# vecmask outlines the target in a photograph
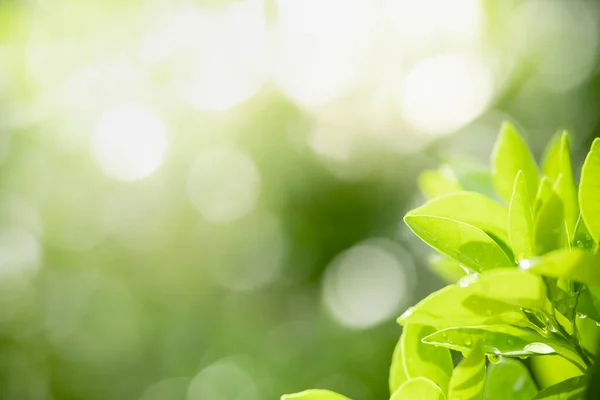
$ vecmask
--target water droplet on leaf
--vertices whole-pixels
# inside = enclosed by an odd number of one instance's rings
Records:
[[[487,356],[489,361],[493,364],[497,364],[502,360],[502,356],[500,355],[494,354],[490,354]]]

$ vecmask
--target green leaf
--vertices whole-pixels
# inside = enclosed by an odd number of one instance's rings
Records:
[[[404,366],[403,345],[403,335],[401,335],[399,340],[395,347],[393,354],[392,359],[389,376],[389,382],[390,394],[393,394],[399,387],[403,383],[408,379]]]
[[[575,320],[579,342],[580,345],[591,354],[597,354],[598,347],[600,335],[600,327],[594,319],[580,313]]]
[[[453,364],[450,352],[444,348],[426,345],[422,341],[423,338],[435,332],[434,328],[430,326],[417,324],[407,324],[404,329],[401,339],[402,352],[403,356],[403,367],[407,377],[411,379],[420,377],[429,379],[446,393],[453,368]]]
[[[502,205],[481,194],[474,192],[461,191],[449,194],[436,198],[409,212],[408,215],[427,215],[447,218],[466,223],[493,235],[508,243],[507,223],[508,219],[508,210]]]
[[[577,303],[578,291],[570,290],[571,282],[563,279],[559,279],[557,280],[548,280],[548,296],[556,310],[558,312],[557,317],[561,314],[568,319],[566,326],[571,326],[570,320],[574,317],[574,308]],[[568,330],[571,328],[564,327]]]
[[[576,309],[578,314],[581,314],[592,319],[593,320],[600,323],[600,288],[591,285],[589,286],[584,286],[580,292],[578,299],[577,305]]]
[[[536,164],[525,142],[515,127],[510,122],[505,122],[501,129],[499,137],[494,147],[492,154],[492,173],[494,185],[499,195],[509,204],[516,175],[519,171],[523,171],[525,178],[528,193],[536,193],[539,182],[539,172]]]
[[[600,255],[578,249],[560,249],[547,254],[541,257],[522,261],[519,267],[541,275],[556,278],[563,278],[579,282],[590,285],[600,285]]]
[[[515,400],[528,400],[538,392],[537,388],[527,368],[519,361],[511,359],[503,359],[498,363],[490,366],[487,378],[486,387],[486,400],[504,400],[508,399]]]
[[[536,355],[559,354],[585,370],[585,364],[578,354],[574,351],[566,341],[557,337],[547,337],[540,335],[536,330],[506,325],[488,325],[486,326],[472,326],[449,328],[438,331],[422,340],[423,342],[463,352],[469,351],[476,345],[481,345],[484,352],[488,354],[517,357]]]
[[[426,198],[432,198],[462,190],[462,189],[456,177],[450,168],[446,167],[442,167],[437,170],[428,170],[424,171],[419,175],[418,184],[423,194]]]
[[[444,400],[445,397],[441,389],[431,381],[425,378],[415,378],[405,382],[392,396],[389,400]]]
[[[579,202],[582,217],[591,235],[596,243],[600,242],[600,153],[600,138],[596,138],[592,144],[591,149],[586,158],[582,168],[579,191]]]
[[[467,270],[461,266],[458,262],[446,256],[438,254],[434,254],[429,257],[428,264],[431,270],[437,275],[441,278],[448,283],[454,283],[456,282],[468,274]]]
[[[587,384],[587,379],[583,376],[576,376],[578,377],[571,378],[542,390],[533,397],[532,400],[574,400],[581,399],[586,388]]]
[[[537,216],[540,211],[542,207],[548,200],[552,194],[552,182],[545,176],[540,180],[540,184],[536,196],[535,200],[534,213]]]
[[[473,351],[466,356],[462,360],[455,369],[451,377],[448,395],[448,400],[483,400],[484,396],[485,379],[486,375],[486,362],[485,355],[480,347],[475,347]]]
[[[582,373],[581,369],[558,355],[549,355],[545,356],[533,356],[528,359],[529,363],[528,367],[539,389],[541,390],[573,377],[580,376]]]
[[[328,390],[318,389],[312,389],[297,393],[293,394],[289,394],[281,396],[281,400],[351,400],[344,396],[334,392]]]
[[[489,197],[493,198],[497,195],[493,185],[491,174],[488,167],[480,164],[477,162],[460,157],[460,158],[451,159],[447,161],[449,167],[453,172],[460,186],[467,191],[475,191]]]
[[[534,225],[533,215],[531,207],[532,202],[529,197],[527,190],[526,182],[522,171],[519,171],[516,177],[512,196],[510,201],[509,210],[509,227],[510,245],[518,262],[531,257],[535,255],[536,247]]]
[[[553,189],[546,200],[542,205],[535,218],[535,228],[536,250],[536,254],[544,254],[550,251],[558,249],[562,247],[565,241],[564,234],[565,225],[564,220],[564,215],[562,203],[556,192]],[[560,174],[556,182],[563,180]]]
[[[565,132],[559,132],[553,136],[546,148],[542,157],[542,172],[550,181],[554,181],[557,177],[560,172],[561,172],[560,167],[561,163],[560,161],[561,155],[562,139]]]
[[[442,253],[454,259],[464,266],[473,271],[479,272],[489,269],[513,265],[513,263],[497,243],[480,229],[468,224],[456,221],[452,219],[427,215],[408,215],[403,219],[413,232],[425,242]]]
[[[568,132],[564,131],[554,137],[547,149],[542,163],[544,173],[551,181],[555,181],[561,174],[563,178],[561,183],[557,188],[557,193],[564,206],[564,213],[568,232],[572,235],[575,229],[575,225],[579,215],[579,209],[577,199],[577,188],[574,179],[570,151],[570,140]]]
[[[521,308],[536,309],[543,308],[546,301],[546,289],[543,280],[538,276],[513,268],[492,270],[480,275],[470,275],[460,280],[457,284],[448,286],[430,295],[415,306],[408,309],[398,320],[399,324],[417,323],[435,326],[439,329],[448,327],[495,324],[503,323],[524,326],[531,326]]]
[[[558,172],[555,177],[562,176],[561,180],[556,187],[556,191],[563,204],[565,220],[567,225],[567,229],[570,235],[573,235],[576,223],[579,216],[579,211],[577,195],[577,189],[574,178],[573,173],[570,151],[569,134],[565,131],[561,134],[558,158],[556,161],[558,164]]]
[[[583,220],[580,216],[576,225],[575,232],[573,240],[573,247],[583,249],[587,249],[591,250],[594,249],[595,244]]]

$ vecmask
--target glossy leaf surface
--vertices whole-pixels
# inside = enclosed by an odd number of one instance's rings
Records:
[[[562,203],[556,192],[552,190],[538,212],[535,217],[535,229],[536,251],[538,255],[546,253],[563,247],[565,239],[564,234],[565,223],[564,220],[564,213]],[[558,180],[563,179],[559,176]]]
[[[392,396],[389,400],[441,400],[445,399],[444,392],[431,381],[425,378],[415,378],[405,382]]]
[[[404,220],[411,230],[425,242],[442,253],[452,258],[472,271],[479,272],[489,269],[514,265],[499,245],[488,235],[480,229],[474,226],[447,218],[425,215],[407,215]]]
[[[461,191],[438,197],[409,212],[408,215],[426,215],[449,218],[458,221],[472,225],[486,232],[491,233],[502,240],[508,243],[508,230],[507,226],[508,216],[508,212],[507,208],[483,195],[475,192]]]
[[[522,262],[520,266],[523,266],[531,272],[555,278],[563,278],[587,284],[600,286],[600,256],[591,252],[578,249],[560,249],[547,254],[541,257],[530,260],[526,263]]]
[[[585,364],[576,352],[571,348],[567,342],[557,337],[543,336],[531,329],[504,325],[490,325],[488,326],[448,328],[441,330],[423,339],[424,342],[462,352],[471,350],[475,344],[481,345],[484,352],[488,354],[517,357],[536,355],[558,354],[580,366]]]
[[[398,320],[401,324],[412,323],[418,323],[432,325],[439,329],[446,327],[503,323],[529,326],[529,322],[521,310],[521,307],[534,309],[543,307],[546,300],[546,294],[544,282],[540,277],[514,268],[493,270],[481,275],[470,275],[460,280],[458,284],[448,286],[432,294],[404,313]]]
[[[528,370],[520,361],[504,358],[498,363],[490,365],[486,385],[486,400],[503,400],[507,399],[516,400],[529,400],[538,392],[537,388]]]
[[[422,342],[422,339],[435,332],[435,328],[427,325],[413,324],[409,324],[404,327],[403,334],[401,340],[403,359],[403,367],[406,374],[407,378],[411,379],[420,377],[429,379],[445,392],[447,388],[453,368],[452,358],[448,349],[440,347],[431,346]]]
[[[564,381],[549,387],[541,391],[531,399],[534,400],[574,400],[581,399],[585,390],[586,384],[586,378],[583,376],[579,376]]]
[[[581,214],[590,234],[594,239],[596,243],[600,242],[600,138],[596,138],[593,143],[591,149],[586,158],[582,169],[579,190],[579,203],[581,210]]]
[[[509,207],[509,242],[514,253],[517,262],[534,256],[536,252],[536,246],[533,214],[531,206],[532,202],[527,191],[526,182],[522,171],[519,171],[515,180],[514,187]]]
[[[506,122],[501,128],[500,134],[492,153],[492,171],[493,181],[496,189],[499,194],[508,204],[511,198],[515,179],[518,172],[523,171],[525,177],[528,193],[536,193],[539,182],[539,172],[532,155],[522,137],[513,124]]]
[[[467,354],[454,370],[451,377],[448,395],[448,400],[483,400],[484,394],[486,371],[486,359],[483,350],[479,347],[475,347],[474,350]]]
[[[403,340],[403,336],[401,336],[396,345],[393,353],[391,367],[390,365],[389,380],[389,384],[390,394],[393,394],[399,387],[402,384],[408,379],[404,366]]]

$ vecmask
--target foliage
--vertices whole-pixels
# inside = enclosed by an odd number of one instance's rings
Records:
[[[548,146],[540,169],[520,134],[512,124],[504,123],[492,155],[491,178],[499,199],[492,199],[478,193],[464,190],[446,171],[426,171],[420,180],[424,194],[434,198],[406,215],[405,222],[414,233],[439,253],[435,270],[446,267],[465,272],[440,273],[443,278],[457,277],[455,282],[430,295],[399,317],[398,321],[404,328],[393,357],[390,373],[391,400],[426,399],[472,400],[581,398],[586,388],[586,374],[595,358],[600,319],[600,140],[595,140],[582,168],[580,183],[576,185],[571,163],[568,134],[562,131]],[[327,391],[308,391],[281,398],[321,400],[345,398]],[[542,377],[543,371],[552,371],[553,378]]]

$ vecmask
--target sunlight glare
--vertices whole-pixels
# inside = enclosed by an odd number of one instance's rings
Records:
[[[136,107],[126,107],[112,110],[103,115],[93,136],[92,144],[94,153],[101,167],[112,177],[125,181],[137,180],[148,176],[158,169],[163,162],[167,146],[166,127],[159,117],[145,109]]]
[[[227,110],[248,100],[261,88],[266,76],[266,58],[267,50],[266,25],[262,0],[245,0],[210,9],[203,9],[196,7],[186,7],[167,18],[165,23],[147,36],[142,44],[141,57],[148,63],[166,63],[175,93],[183,101],[197,109],[207,111],[216,111]]]
[[[365,54],[374,29],[374,12],[373,3],[368,0],[278,0],[278,17],[275,32],[274,77],[279,87],[294,100],[305,106],[315,106],[336,98],[356,85],[361,65],[365,60]]]
[[[327,309],[336,320],[343,325],[355,328],[366,328],[383,322],[397,314],[401,305],[410,297],[409,276],[410,260],[403,260],[402,264],[397,256],[381,246],[367,243],[362,243],[340,254],[327,269],[324,282],[323,291],[324,302]]]
[[[493,97],[493,80],[491,72],[486,64],[480,59],[470,54],[448,53],[426,59],[418,63],[408,74],[405,81],[401,102],[402,111],[406,119],[416,128],[425,133],[436,135],[450,133],[470,122],[486,109]]]
[[[200,214],[206,219],[212,222],[223,223],[232,221],[242,217],[250,212],[254,208],[260,193],[260,175],[252,158],[237,148],[231,147],[223,147],[208,150],[199,155],[191,168],[187,184],[188,195]]]

